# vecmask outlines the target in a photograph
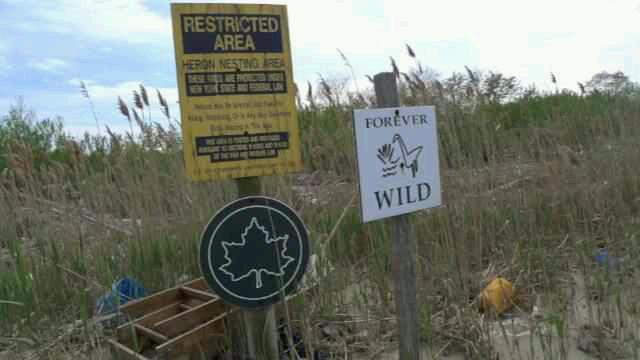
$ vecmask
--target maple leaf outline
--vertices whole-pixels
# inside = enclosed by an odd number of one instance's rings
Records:
[[[236,282],[248,278],[251,274],[255,274],[256,278],[256,289],[262,288],[263,285],[261,272],[264,273],[275,276],[280,276],[284,275],[284,269],[296,259],[285,254],[288,249],[287,245],[289,238],[288,234],[274,238],[270,238],[269,233],[264,226],[260,225],[256,217],[252,217],[249,225],[245,229],[241,235],[242,239],[240,243],[228,242],[222,242],[222,246],[225,252],[224,258],[228,261],[219,267],[219,270],[231,277],[232,282]],[[246,238],[250,230],[255,227],[264,234],[265,242],[267,244],[276,243],[282,241],[282,248],[280,255],[281,265],[278,272],[271,271],[264,268],[254,268],[239,276],[232,272],[227,270],[226,268],[232,265],[233,261],[230,256],[229,251],[229,247],[238,247],[247,245],[247,240]]]

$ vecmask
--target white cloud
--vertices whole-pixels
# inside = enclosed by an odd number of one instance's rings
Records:
[[[78,139],[82,139],[85,133],[97,134],[96,125],[77,125],[73,124],[67,125],[66,122],[64,128],[65,132]],[[120,134],[124,134],[130,131],[130,127],[125,124],[109,124],[109,128],[113,133]],[[101,133],[106,136],[105,129],[101,129]]]
[[[29,63],[29,66],[44,72],[53,73],[60,73],[68,67],[68,63],[63,60],[55,58],[44,58],[46,59],[35,60]]]
[[[405,43],[411,44],[423,64],[447,75],[454,71],[464,71],[464,65],[489,70],[498,70],[518,77],[526,84],[534,82],[544,88],[551,88],[550,71],[556,74],[562,87],[576,88],[576,82],[586,80],[594,73],[603,70],[622,70],[636,79],[640,78],[640,59],[636,56],[640,40],[638,0],[611,0],[605,4],[595,0],[541,0],[537,1],[493,0],[483,1],[453,0],[436,2],[420,0],[373,1],[367,0],[324,0],[321,5],[313,6],[307,1],[284,1],[277,1],[288,5],[293,55],[297,81],[316,80],[316,73],[348,72],[338,54],[337,47],[345,53],[358,74],[389,70],[389,56],[393,56],[403,70],[414,64],[406,54]],[[254,2],[250,0],[231,0],[227,2]]]
[[[69,89],[65,91],[52,91],[44,89],[25,94],[23,98],[26,105],[36,111],[38,118],[50,118],[62,116],[66,131],[78,136],[86,132],[95,134],[98,132],[96,120],[100,127],[100,132],[105,135],[105,125],[118,134],[130,130],[126,119],[117,110],[117,100],[119,95],[129,106],[133,105],[132,91],[139,90],[140,81],[128,81],[111,85],[99,83],[91,80],[85,80],[91,99],[91,103],[81,95],[79,85],[80,79],[72,79],[68,81]],[[168,123],[161,112],[155,87],[145,85],[148,92],[151,105],[151,119],[163,125]],[[172,117],[179,118],[177,88],[159,87],[160,91],[169,104]],[[7,112],[11,104],[15,104],[16,98],[0,97],[0,118]],[[95,118],[91,107],[92,103],[95,110]],[[145,116],[149,116],[149,112],[145,110]]]
[[[133,91],[140,91],[140,87],[141,81],[127,81],[118,83],[114,85],[103,85],[91,80],[84,80],[92,99],[97,100],[111,99],[115,102],[118,96],[122,97],[125,100],[132,98]],[[178,95],[177,88],[157,88],[148,86],[145,84],[151,102],[157,102],[157,96],[156,89],[160,91],[165,99],[170,103],[175,104],[178,99]],[[79,86],[80,79],[72,79],[67,83]]]
[[[101,84],[91,80],[83,80],[87,88],[90,97],[95,105],[99,118],[106,116],[111,119],[115,116],[123,118],[117,111],[117,101],[118,97],[122,98],[128,106],[133,106],[133,91],[139,92],[141,81],[128,81],[122,82],[112,85]],[[160,111],[159,101],[157,94],[158,89],[169,105],[171,116],[179,118],[178,108],[177,104],[178,98],[178,92],[177,88],[162,87],[158,88],[145,84],[149,99],[152,117],[155,120],[162,120],[163,116]],[[81,98],[80,87],[80,79],[72,79],[67,82],[79,90],[73,95],[77,100]]]
[[[496,70],[519,77],[525,85],[534,82],[541,88],[551,89],[550,72],[556,73],[561,87],[576,88],[576,82],[588,80],[598,70],[623,71],[635,81],[640,81],[640,11],[638,0],[611,0],[605,3],[595,0],[539,0],[535,3],[523,0],[490,0],[484,1],[452,0],[437,2],[418,0],[325,0],[321,2],[274,0],[288,5],[295,78],[299,84],[316,80],[318,73],[327,76],[351,76],[337,52],[338,48],[344,52],[359,76],[390,70],[389,56],[393,56],[403,71],[413,64],[405,49],[406,42],[412,46],[422,63],[447,76],[453,71],[464,71],[464,65],[489,70]],[[0,0],[25,14],[25,19],[0,30],[19,33],[26,42],[32,36],[59,37],[60,33],[73,34],[86,37],[95,51],[114,59],[123,59],[116,65],[128,74],[132,69],[120,44],[134,44],[155,53],[172,47],[168,0]],[[62,114],[70,125],[92,127],[92,114],[80,93],[78,79],[73,79],[73,90],[49,93],[46,89],[33,90],[40,94],[25,94],[25,100],[41,112]],[[138,90],[140,81],[131,81],[126,78],[114,78],[112,84],[85,80],[100,120],[119,126],[124,120],[115,108],[118,95],[131,104],[133,90]],[[155,74],[159,68],[153,68],[143,79],[164,79],[162,92],[170,104],[172,115],[179,117],[177,89],[170,87],[169,77]],[[8,69],[12,62],[18,68],[17,52],[9,52],[8,37],[0,37],[0,71]],[[69,73],[72,68],[52,59],[44,59],[33,67],[58,69]],[[149,87],[149,94],[154,111],[158,110],[155,88]],[[255,0],[218,0],[230,3],[255,3]],[[161,11],[150,9],[150,1],[163,6]],[[79,70],[68,76],[87,76]],[[160,68],[173,69],[172,59],[170,66]],[[173,57],[169,50],[167,60]],[[162,119],[160,114],[153,119]]]
[[[288,6],[292,41],[295,47],[302,47],[311,54],[330,56],[338,59],[337,47],[346,53],[385,57],[391,55],[384,50],[392,47],[398,43],[394,39],[393,31],[389,31],[387,17],[379,18],[364,15],[363,10],[367,8],[370,2],[359,0],[350,2],[335,0],[325,0],[321,6],[310,6],[305,2],[293,2]]]
[[[574,88],[577,81],[588,79],[593,73],[613,66],[629,72],[636,71],[635,76],[640,76],[640,59],[633,57],[631,43],[640,41],[640,29],[637,25],[640,20],[640,14],[634,10],[638,3],[634,0],[612,0],[605,5],[599,1],[577,0],[541,0],[534,2],[512,1],[495,1],[476,2],[453,0],[442,2],[427,2],[416,0],[383,2],[383,11],[396,40],[409,42],[415,47],[419,55],[426,53],[425,62],[437,69],[446,68],[447,58],[449,63],[453,54],[447,51],[447,43],[460,42],[468,44],[472,49],[465,59],[459,55],[454,61],[459,70],[462,64],[503,71],[520,77],[526,82],[550,83],[548,74],[552,71],[558,75],[561,85]],[[607,55],[611,47],[627,48],[626,54]],[[429,46],[434,43],[444,46],[440,53],[433,52]]]
[[[389,56],[393,56],[404,70],[413,63],[405,54],[404,43],[410,43],[424,64],[447,74],[454,70],[463,71],[464,65],[502,71],[522,78],[523,82],[547,83],[551,71],[557,73],[559,79],[568,86],[584,80],[595,72],[617,65],[632,76],[639,76],[640,62],[631,52],[640,39],[640,29],[636,25],[640,20],[637,0],[611,0],[604,6],[596,0],[541,0],[537,2],[493,0],[483,2],[460,0],[429,2],[421,0],[373,1],[367,0],[323,0],[322,6],[310,6],[309,1],[274,1],[288,5],[296,79],[302,81],[316,78],[316,73],[347,72],[337,52],[338,47],[346,54],[358,74],[389,70]],[[32,9],[31,15],[50,31],[83,34],[98,39],[124,41],[131,43],[150,43],[156,46],[172,46],[170,13],[162,14],[152,11],[143,0],[61,0],[53,2],[26,0],[21,3]],[[222,0],[231,3],[253,3],[253,0]],[[468,48],[460,54],[452,46]],[[607,51],[612,48],[629,50]],[[107,46],[100,51],[109,51]]]
[[[30,15],[36,20],[30,24],[23,25],[23,30],[56,32],[61,33],[72,33],[86,36],[97,39],[121,41],[132,43],[154,43],[171,41],[171,25],[169,16],[162,16],[151,11],[142,0],[61,0],[55,1],[25,0],[18,5],[30,10]]]

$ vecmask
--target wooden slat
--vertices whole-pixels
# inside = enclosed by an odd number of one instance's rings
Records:
[[[143,335],[159,344],[166,343],[169,339],[169,338],[151,329],[141,325],[135,323],[134,327],[137,331]]]
[[[179,289],[184,286],[198,290],[207,290],[208,286],[203,276],[180,285],[154,294],[144,298],[132,301],[121,307],[121,309],[133,317],[137,317],[143,314],[155,310],[180,299],[182,295]]]
[[[134,360],[151,360],[137,353],[116,341],[109,339],[108,338],[107,342],[111,345],[112,349],[116,356],[115,359]]]
[[[201,305],[206,302],[199,299],[193,298],[188,298],[183,301],[182,304],[191,308],[196,307]]]
[[[214,294],[201,290],[185,286],[183,286],[179,289],[184,292],[185,297],[189,297],[198,299],[204,301],[208,301],[213,300],[217,298]]]
[[[182,296],[182,292],[177,287],[162,291],[150,296],[140,299],[132,301],[124,305],[121,309],[134,319],[148,313],[167,306],[172,303],[179,301]]]
[[[210,290],[204,278],[201,277],[180,285],[154,294],[144,298],[132,301],[122,306],[121,309],[127,313],[131,317],[136,318],[147,313],[163,307],[170,303],[180,300],[182,297],[184,292],[180,291],[180,287],[186,287],[192,289],[204,291],[209,294]],[[205,300],[208,300],[212,297],[208,296]],[[215,296],[212,292],[211,296]]]
[[[122,325],[118,327],[117,331],[118,339],[123,342],[129,343],[131,340],[132,331],[131,326],[138,324],[148,328],[152,328],[154,324],[160,321],[171,317],[183,311],[178,301],[169,305],[147,314],[138,319]]]
[[[161,321],[155,324],[153,328],[160,333],[169,337],[174,337],[195,327],[200,325],[208,320],[216,317],[225,312],[226,307],[220,300],[216,299],[178,314],[170,318]]]
[[[191,288],[206,291],[211,291],[209,287],[204,278],[205,277],[202,277],[195,279],[186,283],[181,285],[181,286],[185,286]]]
[[[204,323],[199,325],[192,329],[156,347],[156,350],[163,352],[167,352],[172,351],[176,348],[187,349],[191,348],[197,344],[212,337],[217,336],[224,337],[224,319],[236,309],[223,313]]]

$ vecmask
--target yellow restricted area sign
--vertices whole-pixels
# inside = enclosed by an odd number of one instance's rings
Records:
[[[172,17],[185,159],[187,173],[193,180],[208,180],[281,174],[302,170],[299,130],[296,109],[286,6],[278,5],[190,4],[172,4]]]

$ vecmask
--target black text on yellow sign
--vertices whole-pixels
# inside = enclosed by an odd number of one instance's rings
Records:
[[[193,4],[172,4],[172,18],[186,168],[188,175],[195,180],[209,180],[281,174],[302,170],[299,129],[296,110],[286,6],[277,5]]]

